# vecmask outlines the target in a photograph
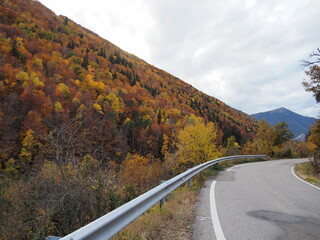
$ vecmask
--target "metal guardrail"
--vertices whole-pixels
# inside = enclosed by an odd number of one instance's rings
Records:
[[[237,159],[260,158],[266,158],[266,155],[239,155],[235,156],[225,157],[209,161],[192,168],[168,180],[147,192],[114,210],[66,236],[61,238],[51,236],[46,238],[46,240],[60,239],[61,240],[100,240],[109,239],[124,228],[171,192],[194,176],[205,169],[215,164],[225,161]]]

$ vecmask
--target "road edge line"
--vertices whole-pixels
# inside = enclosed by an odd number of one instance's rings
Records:
[[[214,189],[215,191],[215,186],[217,181],[214,180],[211,184],[210,191],[210,206],[211,218],[214,230],[215,235],[217,240],[226,240],[226,239],[222,230],[218,215],[215,198]]]
[[[301,178],[296,174],[295,175],[294,169],[296,165],[295,163],[295,165],[291,167],[291,172],[293,175],[294,176],[301,181],[319,190],[320,190],[320,187],[314,185],[308,182]]]

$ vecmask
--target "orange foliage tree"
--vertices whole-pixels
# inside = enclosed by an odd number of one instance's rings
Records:
[[[137,154],[128,154],[124,162],[122,163],[120,173],[120,181],[125,185],[131,185],[135,188],[138,193],[141,193],[152,186],[159,184],[162,173],[161,167],[159,161],[151,158],[141,156]]]

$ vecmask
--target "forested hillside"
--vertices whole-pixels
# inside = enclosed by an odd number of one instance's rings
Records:
[[[18,226],[16,239],[34,239],[35,234],[41,236],[49,233],[62,235],[105,213],[150,187],[166,174],[172,173],[176,154],[185,136],[180,132],[191,122],[205,131],[213,130],[214,139],[208,138],[217,148],[227,144],[227,139],[233,135],[236,141],[242,144],[252,139],[257,129],[257,122],[247,115],[228,106],[222,102],[201,92],[179,79],[120,49],[111,43],[65,17],[56,15],[37,1],[23,0],[3,0],[0,6],[0,150],[1,220],[12,227]],[[4,236],[12,236],[15,229],[6,228]],[[167,173],[162,166],[166,160],[171,164]],[[77,220],[65,222],[66,216]],[[84,211],[81,207],[85,205],[90,207]],[[210,152],[206,156],[219,156]],[[117,186],[126,186],[121,191]],[[193,165],[189,162],[185,167]],[[204,157],[198,161],[205,161]]]
[[[0,79],[1,103],[0,107],[1,151],[2,167],[8,159],[28,158],[30,164],[41,162],[48,149],[43,150],[46,139],[67,127],[77,129],[77,140],[82,140],[76,146],[78,155],[91,152],[98,158],[122,161],[128,153],[135,152],[144,155],[150,154],[161,159],[161,151],[164,133],[173,142],[175,132],[182,126],[181,122],[187,115],[194,114],[215,123],[219,130],[219,142],[225,141],[229,136],[234,135],[238,141],[242,142],[247,138],[251,138],[256,129],[256,123],[248,116],[227,106],[219,100],[204,94],[182,81],[159,69],[148,64],[142,60],[121,50],[112,44],[64,17],[59,17],[36,1],[17,1],[4,1],[0,11],[1,16],[0,35],[1,48],[0,69]]]

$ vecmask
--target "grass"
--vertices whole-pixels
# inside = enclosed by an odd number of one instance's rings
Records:
[[[310,183],[320,187],[320,177],[319,175],[315,175],[312,169],[310,162],[304,162],[296,165],[295,170],[296,174],[301,178]]]
[[[168,201],[160,208],[158,204],[154,206],[128,226],[113,238],[115,240],[145,240],[149,239],[160,240],[168,239],[191,240],[192,238],[191,232],[193,216],[193,207],[197,198],[197,192],[190,189],[186,186],[179,188],[170,194],[167,198]]]

